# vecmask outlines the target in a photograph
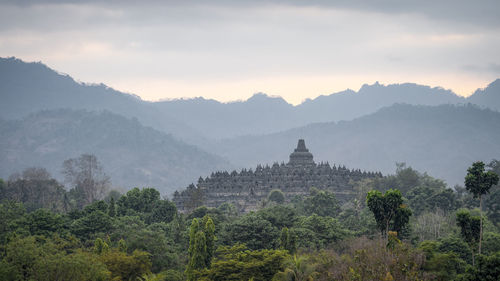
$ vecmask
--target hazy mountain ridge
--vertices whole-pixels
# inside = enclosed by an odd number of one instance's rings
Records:
[[[111,177],[113,184],[121,186],[128,189],[137,186],[153,186],[165,193],[169,193],[190,183],[197,180],[200,175],[208,175],[213,169],[220,169],[228,167],[228,163],[221,158],[203,151],[194,146],[185,144],[164,133],[142,125],[135,119],[129,119],[107,111],[101,112],[90,112],[82,110],[75,111],[66,109],[43,111],[29,116],[21,120],[8,121],[0,119],[0,127],[3,136],[0,141],[0,177],[7,178],[10,174],[31,166],[39,166],[47,168],[53,175],[61,179],[60,174],[62,163],[65,159],[77,157],[83,153],[95,154],[102,163],[106,171]]]
[[[68,75],[61,74],[41,63],[27,63],[15,58],[0,58],[0,91],[2,102],[0,106],[0,116],[6,119],[17,119],[38,111],[63,108],[94,110],[107,110],[128,117],[136,117],[144,124],[173,135],[178,138],[185,140],[197,140],[204,137],[186,124],[165,111],[159,112],[148,102],[142,100],[136,96],[117,91],[103,84],[85,84],[77,82]]]
[[[415,120],[406,118],[415,109],[390,116],[385,116],[394,102],[427,105],[476,103],[484,107],[500,110],[500,78],[483,89],[479,89],[469,98],[459,97],[449,90],[408,83],[383,86],[379,84],[365,85],[358,91],[349,90],[308,100],[297,106],[293,106],[280,97],[271,97],[262,93],[256,94],[247,100],[227,103],[201,98],[153,102],[146,102],[133,95],[121,93],[104,85],[80,84],[67,75],[63,75],[40,63],[26,63],[16,58],[0,59],[0,119],[15,119],[46,109],[66,108],[92,110],[106,110],[131,118],[137,118],[135,127],[143,124],[171,135],[153,138],[169,138],[168,144],[179,143],[171,138],[177,138],[199,146],[204,150],[224,156],[239,167],[251,167],[257,164],[286,160],[298,137],[306,138],[318,160],[327,160],[357,168],[393,172],[395,161],[403,161],[422,170],[432,170],[432,165],[436,165],[436,176],[446,178],[450,183],[461,182],[456,175],[464,173],[450,160],[453,156],[463,167],[478,157],[487,161],[498,156],[486,149],[497,144],[484,143],[493,139],[482,131],[475,137],[475,130],[482,128],[478,119],[471,128],[462,126],[471,120],[463,120],[462,124],[455,121],[463,118],[455,113],[468,108],[469,118],[489,118],[487,114],[471,114],[479,108],[459,107],[454,111],[445,106],[428,109],[431,114],[435,110],[444,109],[443,113],[435,121],[429,122],[421,112],[426,107],[416,107]],[[14,168],[22,169],[28,166],[49,164],[51,170],[57,172],[63,159],[78,155],[60,155],[52,159],[46,158],[57,154],[57,150],[80,152],[82,147],[105,153],[105,148],[110,150],[109,159],[118,161],[112,154],[121,147],[121,156],[138,153],[133,146],[124,146],[116,139],[101,137],[92,133],[90,128],[72,143],[68,141],[63,148],[58,148],[60,139],[73,139],[62,131],[52,140],[49,135],[43,144],[37,137],[31,140],[36,147],[17,147],[6,140],[20,141],[34,133],[26,128],[31,125],[36,132],[40,123],[31,116],[21,121],[1,121],[4,132],[16,132],[17,139],[10,136],[1,141],[1,153],[12,158],[16,151],[22,155],[19,165],[2,164],[2,177]],[[141,155],[150,155],[159,166],[152,177],[159,177],[153,184],[169,182],[184,184],[193,181],[192,174],[200,173],[196,176],[219,169],[222,160],[212,155],[200,164],[195,161],[196,157],[186,152],[185,146],[172,145],[170,153],[176,157],[160,159],[157,146],[161,147],[161,143],[147,143]],[[441,156],[446,162],[425,151],[446,147],[446,141],[465,151],[449,151],[448,155]],[[449,130],[450,124],[459,131],[448,133],[464,142],[451,141],[443,131]],[[63,126],[58,118],[49,119],[45,116],[46,126]],[[137,134],[121,134],[122,142],[137,138]],[[457,168],[452,172],[442,171],[442,162]],[[119,163],[111,162],[107,169],[122,169]],[[170,179],[162,179],[165,167],[169,167]],[[133,175],[127,167],[123,172],[124,180]],[[96,141],[88,140],[84,145],[78,142],[94,135]],[[173,163],[177,159],[183,159],[178,170]],[[199,167],[186,172],[185,168],[192,164]],[[383,134],[377,133],[374,128],[388,130]],[[28,153],[43,154],[32,159]],[[474,136],[482,147],[475,148]],[[141,171],[137,179],[142,178],[147,171]],[[332,122],[330,121],[353,120],[348,122]],[[27,120],[31,120],[33,125],[26,124]],[[443,126],[445,130],[438,128],[436,124]],[[404,133],[413,137],[408,140]],[[100,125],[107,124],[104,118]],[[104,135],[108,132],[101,126]],[[429,159],[438,159],[430,164]],[[148,178],[142,184],[151,182]],[[391,140],[387,136],[397,136]],[[21,125],[24,129],[16,131]],[[114,116],[108,112],[106,116]]]
[[[144,124],[173,135],[192,144],[205,145],[208,139],[221,139],[250,134],[254,135],[267,134],[307,125],[312,123],[348,120],[372,113],[383,107],[398,103],[421,105],[457,104],[470,102],[494,109],[500,110],[500,79],[492,83],[486,88],[477,90],[469,99],[455,95],[452,91],[436,87],[425,86],[409,83],[383,86],[378,83],[371,85],[363,85],[359,91],[348,90],[307,100],[295,107],[280,97],[271,97],[261,93],[255,95],[245,101],[222,103],[214,100],[201,98],[172,100],[157,102],[146,102],[135,96],[117,91],[103,85],[92,85],[78,83],[67,75],[62,75],[40,63],[26,63],[18,59],[10,58],[4,59],[0,58],[0,91],[3,102],[0,106],[0,116],[10,119],[18,118],[43,109],[67,108],[97,110],[105,109],[129,117],[136,117]]]
[[[420,105],[458,104],[466,102],[465,98],[458,96],[451,91],[437,87],[436,88],[409,83],[384,86],[376,83],[372,85],[365,85],[357,92],[348,90],[307,100],[296,106],[289,104],[281,98],[271,97],[261,93],[256,94],[244,102],[222,103],[201,98],[186,100],[155,103],[157,107],[174,113],[185,122],[208,137],[214,139],[226,138],[249,134],[256,135],[271,133],[289,129],[313,123],[343,120],[348,120],[372,113],[385,106],[389,106],[395,103],[406,103]]]
[[[469,102],[500,111],[500,79],[496,79],[495,81],[491,83],[485,88],[476,90],[473,95],[472,95],[467,99]]]
[[[478,160],[489,161],[494,158],[500,159],[500,113],[470,105],[415,106],[404,104],[397,104],[382,109],[375,113],[349,121],[345,121],[313,124],[274,134],[259,136],[248,136],[220,141],[213,151],[225,157],[238,166],[253,166],[259,163],[272,163],[276,161],[287,161],[297,138],[304,138],[316,161],[322,161],[386,173],[394,172],[396,162],[405,162],[421,171],[430,171],[433,176],[444,179],[450,184],[463,183],[463,176],[470,163]]]

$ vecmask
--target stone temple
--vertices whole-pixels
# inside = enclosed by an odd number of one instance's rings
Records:
[[[226,171],[213,173],[208,177],[204,179],[200,177],[196,186],[192,184],[181,192],[175,191],[173,200],[180,212],[188,212],[199,206],[217,207],[224,203],[231,203],[241,212],[246,212],[257,210],[260,204],[269,194],[272,190],[279,189],[285,194],[286,202],[297,196],[308,195],[310,188],[315,187],[319,189],[332,191],[340,202],[348,200],[354,196],[353,183],[367,178],[382,177],[381,173],[367,172],[359,170],[350,170],[342,166],[331,166],[327,163],[315,163],[312,155],[306,147],[304,139],[300,139],[296,149],[292,152],[288,163],[275,163],[271,166],[267,165],[258,165],[254,171],[245,169],[229,173]]]

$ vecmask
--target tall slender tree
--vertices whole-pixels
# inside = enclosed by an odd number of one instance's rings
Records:
[[[485,171],[485,164],[480,161],[473,163],[471,167],[468,168],[468,172],[465,178],[465,186],[467,190],[473,194],[475,198],[479,198],[480,204],[480,225],[479,242],[479,246],[478,253],[481,254],[481,250],[483,231],[482,199],[483,195],[489,192],[492,186],[498,184],[499,178],[497,174],[492,171]]]
[[[211,218],[207,215],[205,215],[200,222],[197,218],[193,219],[190,229],[190,236],[188,253],[189,255],[189,261],[186,270],[186,274],[189,281],[196,280],[196,271],[210,267],[215,247],[215,226]]]

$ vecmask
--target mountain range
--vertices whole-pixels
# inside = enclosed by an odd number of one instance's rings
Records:
[[[260,136],[247,136],[220,141],[213,151],[229,160],[233,164],[243,167],[253,167],[258,164],[286,161],[298,138],[305,139],[308,147],[315,157],[316,161],[330,162],[330,164],[345,165],[351,168],[360,168],[369,171],[380,171],[385,174],[393,172],[397,162],[405,162],[419,171],[426,172],[435,177],[446,180],[449,185],[462,184],[468,166],[475,161],[489,161],[500,158],[500,113],[489,109],[482,109],[475,105],[459,105],[419,106],[404,104],[395,104],[368,115],[348,121],[317,123],[277,133]]]
[[[281,98],[258,93],[246,100],[225,103],[203,98],[167,100],[156,102],[143,101],[137,96],[112,89],[103,84],[90,84],[78,82],[70,76],[53,70],[41,63],[28,63],[16,58],[0,58],[0,117],[5,134],[1,142],[0,177],[6,177],[15,169],[36,165],[49,166],[52,171],[56,171],[64,159],[75,157],[81,152],[103,153],[102,161],[111,172],[113,182],[128,187],[132,184],[150,184],[163,186],[162,191],[170,192],[196,180],[198,176],[220,169],[251,167],[257,164],[285,160],[298,138],[305,138],[316,158],[350,166],[387,173],[393,171],[395,162],[404,162],[420,170],[429,172],[454,184],[463,181],[464,168],[474,160],[489,160],[499,158],[496,132],[500,131],[495,124],[500,106],[500,78],[465,99],[449,90],[409,83],[387,85],[375,84],[362,86],[358,91],[347,90],[306,100],[295,107]],[[86,133],[64,130],[69,126],[76,128],[85,120],[93,118],[106,125],[94,133],[89,127],[76,130]],[[29,126],[40,126],[38,119],[43,120],[45,126],[54,122],[54,131],[48,130],[46,135],[34,135]],[[137,136],[138,125],[146,133]],[[126,143],[118,148],[118,136]],[[129,153],[129,161],[118,161]],[[94,138],[100,141],[81,142],[89,138]],[[152,138],[151,143],[144,138],[144,134]],[[152,157],[151,163],[146,162],[147,157]],[[116,122],[106,123],[107,118]],[[144,170],[143,174],[134,172]]]
[[[83,154],[94,154],[102,164],[106,173],[110,175],[113,185],[127,189],[138,187],[154,186],[163,193],[169,193],[177,188],[186,186],[200,176],[206,176],[213,170],[225,169],[230,166],[226,161],[215,155],[207,153],[196,147],[179,141],[167,134],[142,125],[137,119],[129,119],[108,111],[90,112],[83,110],[58,109],[41,111],[18,120],[0,120],[0,128],[2,135],[0,142],[0,170],[3,177],[32,166],[44,167],[55,177],[62,180],[61,170],[63,161],[70,158],[76,158]]]

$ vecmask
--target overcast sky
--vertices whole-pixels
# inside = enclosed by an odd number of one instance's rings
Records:
[[[116,89],[136,94],[147,100],[202,96],[223,101],[245,99],[257,92],[278,95],[295,104],[305,99],[350,88],[357,91],[362,84],[371,84],[377,81],[384,84],[411,82],[450,89],[461,95],[469,95],[477,88],[482,88],[500,76],[500,1],[437,0],[404,1],[400,0],[370,1],[223,1],[122,1],[0,0],[0,57],[14,56],[27,61],[40,61],[83,82],[104,83]]]

